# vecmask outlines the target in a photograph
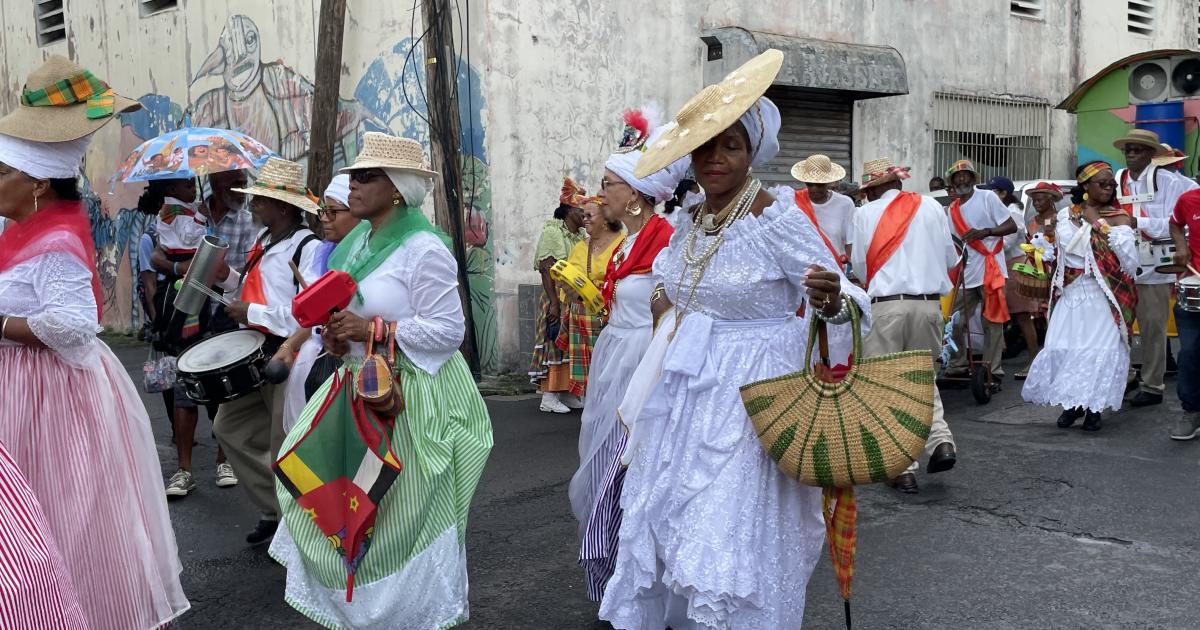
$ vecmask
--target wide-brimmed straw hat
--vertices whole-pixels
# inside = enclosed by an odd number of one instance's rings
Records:
[[[635,170],[635,177],[640,179],[664,169],[733,125],[751,108],[773,83],[783,63],[784,55],[780,50],[769,49],[727,75],[723,81],[705,88],[691,99],[680,109],[673,122],[669,123],[665,132],[651,144],[646,146]]]
[[[833,162],[827,155],[815,154],[793,165],[791,172],[792,177],[801,182],[805,183],[826,184],[841,181],[846,175],[845,169],[838,164]]]
[[[0,120],[0,134],[37,142],[61,142],[77,140],[93,133],[115,118],[115,114],[141,109],[139,102],[115,94],[107,84],[82,67],[60,55],[53,55],[27,76],[18,107]]]
[[[413,139],[393,136],[378,132],[365,132],[363,146],[352,165],[340,170],[345,173],[374,168],[394,170],[432,177],[436,177],[437,173],[429,168],[424,156],[421,144]]]
[[[1126,135],[1119,138],[1114,141],[1113,146],[1117,149],[1123,151],[1127,144],[1138,144],[1146,146],[1155,150],[1155,157],[1166,155],[1167,151],[1161,142],[1159,136],[1155,132],[1144,129],[1131,129]]]
[[[895,166],[890,158],[879,158],[864,163],[862,179],[860,186],[860,190],[884,184],[909,178],[909,167]]]
[[[312,214],[317,214],[320,208],[317,198],[307,189],[302,166],[298,163],[270,156],[260,171],[254,184],[245,188],[232,188],[233,191],[255,196],[260,196],[276,199],[292,205]]]
[[[1152,158],[1152,164],[1159,166],[1164,166],[1174,164],[1186,160],[1188,156],[1181,151],[1173,148],[1169,144],[1163,143],[1161,145],[1165,153],[1162,155]]]
[[[1057,201],[1062,199],[1064,195],[1060,187],[1052,182],[1042,181],[1038,181],[1033,187],[1029,188],[1024,191],[1026,196],[1030,196],[1034,194],[1047,194],[1053,197]]]

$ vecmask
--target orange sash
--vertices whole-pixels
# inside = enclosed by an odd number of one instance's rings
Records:
[[[866,253],[866,274],[865,283],[868,288],[874,276],[898,249],[905,237],[911,223],[922,201],[919,194],[911,192],[900,192],[888,205],[884,210],[875,229],[870,245]]]
[[[262,242],[256,242],[248,254],[248,260],[253,261],[243,278],[240,297],[242,301],[251,304],[267,305],[260,265],[263,254]],[[267,334],[274,334],[265,328],[251,325],[251,327]]]
[[[797,205],[807,216],[824,242],[824,243],[833,256],[834,260],[840,264],[844,264],[846,260],[844,252],[838,252],[822,230],[815,214],[815,210],[812,204],[808,189],[802,189],[795,192],[795,201]]]
[[[972,250],[985,257],[985,267],[983,289],[983,316],[986,320],[996,323],[1004,323],[1010,319],[1005,292],[1005,277],[995,257],[1003,248],[1003,239],[999,237],[992,251],[988,251],[979,240],[966,243]],[[958,198],[950,206],[949,213],[956,232],[961,239],[970,228],[963,218],[960,207],[961,202]]]

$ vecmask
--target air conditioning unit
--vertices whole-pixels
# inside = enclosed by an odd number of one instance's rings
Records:
[[[1171,60],[1166,58],[1138,62],[1129,66],[1129,99],[1131,104],[1164,102],[1170,99],[1170,92]]]
[[[1171,58],[1171,72],[1169,96],[1171,100],[1200,97],[1200,55],[1188,55]]]

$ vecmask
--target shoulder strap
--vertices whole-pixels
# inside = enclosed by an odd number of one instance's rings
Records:
[[[312,242],[318,240],[316,236],[310,233],[310,234],[304,237],[295,250],[292,257],[292,262],[298,269],[305,247]],[[294,286],[299,290],[299,281],[297,278],[293,277]]]

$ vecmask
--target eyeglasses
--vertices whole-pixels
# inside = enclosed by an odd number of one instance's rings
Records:
[[[1116,180],[1110,180],[1102,182],[1090,182],[1101,188],[1109,188],[1114,189],[1118,186]]]
[[[318,209],[318,217],[323,220],[327,220],[331,221],[335,219],[337,214],[341,212],[349,212],[348,208],[322,207]]]
[[[629,187],[629,184],[621,180],[616,180],[602,179],[600,186],[601,190],[605,190],[609,187],[615,185],[623,185]]]
[[[355,170],[350,173],[350,179],[355,182],[362,184],[368,183],[369,182],[376,177],[383,174],[377,169],[365,169],[363,170]]]

